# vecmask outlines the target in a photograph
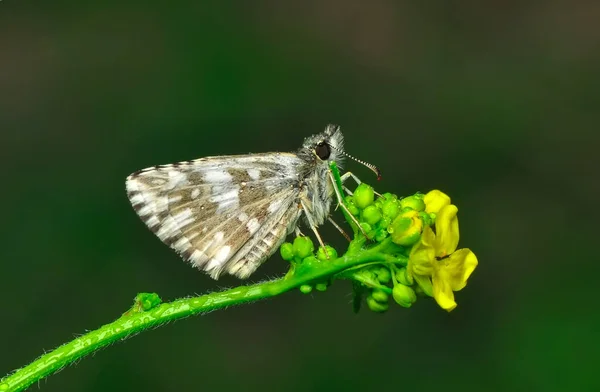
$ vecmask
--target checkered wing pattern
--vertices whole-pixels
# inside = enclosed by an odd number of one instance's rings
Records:
[[[128,196],[136,212],[150,229],[162,240],[192,264],[216,279],[224,272],[242,278],[247,278],[275,251],[289,233],[294,230],[302,211],[299,205],[299,181],[297,168],[303,164],[298,155],[285,153],[210,157],[168,165],[156,166],[133,173],[125,180]]]

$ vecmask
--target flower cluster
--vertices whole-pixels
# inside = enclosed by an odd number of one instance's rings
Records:
[[[469,249],[465,248],[457,250],[459,239],[459,231],[457,214],[458,210],[456,206],[450,203],[450,198],[439,190],[434,190],[425,195],[426,212],[435,216],[435,224],[424,228],[420,240],[411,250],[407,271],[407,277],[409,281],[416,281],[420,288],[428,295],[434,297],[440,307],[448,311],[453,310],[457,305],[454,299],[453,291],[458,291],[466,286],[467,280],[478,264],[475,254]]]
[[[459,237],[457,208],[447,195],[437,190],[424,194],[419,193],[403,199],[389,193],[379,195],[369,186],[363,183],[357,187],[353,194],[344,199],[346,210],[356,219],[347,219],[354,229],[355,236],[344,256],[351,257],[352,253],[373,249],[378,251],[374,261],[347,268],[334,275],[332,279],[348,279],[353,282],[354,298],[354,308],[357,312],[365,298],[369,310],[383,312],[389,308],[390,298],[403,307],[411,307],[419,295],[432,296],[443,310],[452,311],[456,306],[453,293],[462,289],[477,265],[477,259],[470,249],[457,249]],[[282,258],[291,262],[290,274],[310,270],[337,258],[337,251],[329,246],[315,250],[313,243],[308,237],[297,237],[293,243],[284,243],[280,249]],[[320,291],[326,290],[331,281],[327,281],[299,287],[303,293],[311,292],[313,287]],[[360,224],[360,228],[356,227],[355,220]]]

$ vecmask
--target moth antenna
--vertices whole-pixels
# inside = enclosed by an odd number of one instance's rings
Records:
[[[381,173],[380,169],[376,166],[362,160],[358,159],[351,155],[331,145],[330,146],[330,147],[345,156],[363,165],[368,168],[372,171],[377,175],[377,181],[381,180]]]

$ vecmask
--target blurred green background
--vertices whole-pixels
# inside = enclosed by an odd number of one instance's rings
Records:
[[[124,192],[124,177],[140,168],[210,155],[295,150],[308,135],[318,132],[330,121],[342,125],[348,152],[381,167],[384,176],[377,189],[405,195],[440,187],[460,208],[461,246],[473,249],[480,262],[466,289],[457,294],[458,308],[448,315],[431,300],[420,300],[409,311],[394,305],[387,314],[352,313],[347,282],[338,282],[326,292],[305,296],[296,291],[272,300],[191,318],[142,334],[98,353],[38,384],[41,391],[176,391],[180,390],[317,391],[600,390],[597,365],[599,351],[598,272],[599,124],[600,56],[600,3],[577,1],[402,2],[398,1],[214,2],[44,2],[5,0],[0,2],[0,137],[2,160],[0,275],[0,375],[24,365],[39,354],[118,317],[139,291],[155,291],[168,300],[239,284],[230,278],[215,282],[183,262],[147,230],[131,208]],[[257,271],[253,281],[281,275],[286,268],[278,254]],[[355,163],[346,165],[368,182],[375,183],[372,173]],[[341,246],[344,238],[325,227],[325,238]]]

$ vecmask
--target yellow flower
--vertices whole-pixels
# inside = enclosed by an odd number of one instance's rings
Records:
[[[468,278],[474,270],[478,262],[474,253],[468,249],[457,250],[459,235],[457,214],[458,208],[450,203],[450,199],[440,191],[433,191],[425,196],[427,210],[437,214],[435,225],[435,231],[430,227],[425,227],[420,241],[411,251],[407,270],[412,278],[416,281],[426,294],[434,297],[440,307],[448,311],[453,310],[457,305],[454,299],[453,291],[458,291],[465,287]],[[430,198],[430,204],[427,203],[427,197],[433,192],[439,192]]]

